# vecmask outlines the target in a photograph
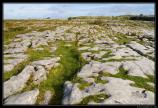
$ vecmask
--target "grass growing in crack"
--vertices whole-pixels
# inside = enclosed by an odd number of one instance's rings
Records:
[[[109,82],[107,80],[103,80],[101,79],[101,75],[97,76],[93,76],[90,78],[94,78],[95,83],[100,83],[105,84]]]
[[[34,84],[33,81],[33,75],[31,73],[29,80],[27,81],[26,86],[22,89],[21,93],[27,91],[29,91],[37,87],[38,86]]]
[[[39,46],[45,49],[41,51],[36,50],[38,51],[31,49],[33,48],[29,48],[27,52],[27,53],[29,56],[30,57],[26,60],[25,60],[14,67],[14,69],[5,73],[4,72],[4,76],[3,80],[5,81],[12,77],[14,75],[16,75],[22,71],[25,67],[27,65],[33,61],[41,59],[45,57],[50,57],[52,54],[50,51],[49,47],[45,46]]]
[[[54,90],[52,86],[53,78],[51,77],[54,77],[54,73],[55,72],[51,71],[50,71],[48,76],[47,74],[47,79],[43,81],[39,84],[34,84],[33,80],[33,76],[32,73],[29,79],[26,84],[26,85],[23,89],[23,90],[18,93],[21,93],[26,91],[30,91],[36,88],[38,88],[40,92],[38,96],[36,101],[36,105],[38,105],[42,103],[44,99],[44,95],[47,90],[51,91],[52,93],[53,94],[54,94]],[[51,69],[54,70],[54,68]]]
[[[152,75],[145,75],[148,77],[148,81],[151,82],[155,83],[155,77]]]
[[[114,56],[111,54],[113,52],[111,50],[107,50],[107,53],[102,56],[102,58],[106,58]]]
[[[63,86],[65,81],[67,80],[71,80],[72,77],[78,70],[79,72],[80,66],[81,68],[80,55],[78,51],[76,45],[75,47],[75,43],[71,43],[72,46],[71,47],[65,46],[63,46],[67,43],[60,41],[59,41],[58,45],[58,49],[56,50],[55,55],[59,56],[59,54],[61,58],[60,65],[61,66],[57,67],[54,71],[54,69],[49,72],[52,73],[50,80],[50,81],[51,82],[46,84],[51,84],[51,87],[54,88],[54,93],[55,93],[50,103],[51,104],[61,104],[61,102],[63,94]]]
[[[72,83],[85,83],[85,80],[84,82],[83,78],[75,76],[74,76],[72,80]]]
[[[5,75],[3,77],[3,81],[6,81],[7,80],[14,75],[16,75],[22,71],[29,62],[29,60],[24,60],[24,61],[15,66],[13,70],[6,72],[2,75]]]
[[[43,48],[43,50],[33,50],[33,48],[29,48],[27,52],[29,55],[30,62],[31,61],[33,61],[41,59],[45,57],[51,57],[52,56],[52,52],[50,52],[50,48],[47,46],[41,46],[37,48]]]
[[[117,33],[116,32],[115,37],[117,37],[117,40],[115,40],[117,43],[123,45],[121,44],[126,44],[130,42],[132,39],[128,38],[125,34],[121,33]],[[111,38],[113,37],[112,35]]]
[[[103,60],[100,61],[102,62],[115,62],[128,61],[132,61],[137,59],[131,58],[132,59],[127,58],[115,59],[111,58],[113,59]]]
[[[15,57],[4,57],[3,60],[15,59],[17,58]]]
[[[80,83],[78,86],[79,89],[82,90],[83,90],[87,87],[91,86],[93,84],[91,83],[86,82],[84,83]]]
[[[52,84],[54,81],[54,75],[56,75],[55,71],[59,69],[57,68],[60,68],[60,66],[56,68],[54,68],[56,69],[52,68],[47,76],[47,79],[41,82],[39,86],[38,87],[40,91],[40,93],[37,98],[36,104],[40,104],[44,99],[44,94],[47,90],[52,91],[50,92],[54,95],[55,92],[54,87]]]
[[[95,95],[91,95],[84,98],[80,103],[80,105],[87,105],[90,101],[94,102],[93,101],[97,103],[99,103],[103,101],[109,97],[107,94],[103,93],[101,94]]]
[[[113,75],[114,74],[112,74],[105,72],[101,72],[100,74],[104,76],[114,77],[117,78],[121,78],[127,80],[125,79],[133,81],[136,83],[132,84],[130,85],[133,86],[146,89],[147,90],[154,92],[154,87],[146,83],[149,82],[153,82],[154,84],[154,77],[151,75],[147,75],[148,78],[144,78],[139,76],[134,76],[128,75],[128,70],[125,70],[122,66],[118,69],[118,73]]]
[[[79,83],[78,88],[81,90],[83,90],[87,87],[92,85],[92,83],[89,83],[83,80],[84,79],[76,76],[74,76],[72,80],[72,83]]]
[[[82,78],[75,76],[72,81],[74,83],[79,83],[78,87],[79,87],[80,90],[84,90],[85,88],[90,86],[94,83],[90,83],[83,80],[83,78]],[[108,81],[105,80],[101,80],[101,75],[97,76],[93,76],[89,78],[94,78],[95,83],[100,83],[104,84],[108,82]]]

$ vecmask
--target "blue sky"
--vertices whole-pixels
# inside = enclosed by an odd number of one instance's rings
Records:
[[[42,4],[37,3],[31,4],[13,4],[5,3],[3,6],[3,13],[4,19],[18,19],[37,18],[44,18],[48,17],[55,18],[66,18],[74,16],[113,16],[129,14],[132,15],[139,14],[154,15],[154,4],[143,4],[145,3],[139,4],[124,4],[104,3],[100,4],[98,3],[94,4],[86,3],[87,4],[79,3],[75,4],[73,3],[65,4],[67,3],[61,4],[62,3]]]

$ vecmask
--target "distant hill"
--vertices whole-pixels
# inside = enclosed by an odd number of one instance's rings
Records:
[[[145,15],[139,14],[141,15],[128,15],[114,16],[83,16],[73,17],[69,17],[68,20],[93,20],[97,19],[104,20],[137,20],[150,21],[154,21],[155,20],[155,16],[153,15]]]

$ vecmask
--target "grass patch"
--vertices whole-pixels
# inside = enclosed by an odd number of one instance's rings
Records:
[[[110,54],[113,52],[111,50],[107,50],[107,53],[102,56],[102,58],[106,58],[114,56],[115,55]]]
[[[4,57],[4,60],[15,59],[17,57]]]
[[[85,83],[85,80],[84,82],[83,78],[75,76],[74,78],[73,76],[72,83]]]
[[[84,98],[80,103],[80,105],[86,105],[91,101],[95,101],[93,102],[99,103],[103,101],[109,97],[107,94],[103,93],[101,94],[95,95],[91,95]]]
[[[50,90],[52,93],[53,95],[55,92],[54,87],[52,83],[54,82],[55,84],[54,79],[54,75],[57,73],[55,73],[60,67],[60,66],[56,68],[54,68],[56,69],[52,68],[47,76],[47,80],[42,81],[38,87],[40,91],[40,93],[37,98],[36,104],[40,104],[44,99],[44,93],[48,90]]]
[[[95,83],[100,83],[105,84],[109,82],[105,80],[103,80],[101,79],[101,75],[97,76],[93,76],[90,78],[94,78]]]
[[[152,75],[145,75],[148,77],[148,81],[151,82],[155,83],[155,77]]]
[[[93,84],[91,83],[86,82],[84,83],[80,83],[78,86],[80,90],[83,90],[87,87],[91,86]]]
[[[101,80],[101,78],[99,77],[95,77],[95,83],[101,83],[104,84],[109,82],[105,80]]]
[[[37,29],[37,31],[42,32],[48,30],[54,30],[52,31],[56,30],[56,26],[51,26],[53,27],[45,27]]]
[[[29,79],[26,84],[26,85],[21,92],[21,93],[27,91],[33,90],[33,89],[37,88],[37,84],[36,86],[33,82],[33,75],[31,74]]]
[[[88,24],[93,25],[103,25],[105,22],[104,21],[100,19],[97,19],[93,21],[87,21]]]
[[[58,43],[58,47],[55,53],[55,55],[59,56],[60,54],[61,59],[60,63],[61,65],[54,70],[54,69],[50,71],[50,73],[52,72],[51,80],[48,84],[50,83],[52,88],[54,88],[54,91],[55,93],[50,103],[51,104],[61,104],[61,102],[63,94],[63,86],[65,81],[68,80],[72,80],[72,78],[81,67],[82,66],[80,58],[80,55],[77,49],[77,47],[75,43],[71,43],[72,46],[71,47],[65,46],[63,46],[67,43],[66,42],[60,41]]]
[[[112,36],[113,35],[108,36],[113,39],[112,40],[116,42],[121,45],[127,44],[131,41],[134,39],[132,39],[127,37],[125,34],[121,33],[116,33]],[[115,36],[117,39],[114,39]]]
[[[76,76],[74,76],[72,80],[72,83],[79,83],[78,88],[81,90],[83,90],[87,87],[92,85],[92,83],[89,83],[83,80],[84,79]]]
[[[33,48],[29,48],[27,51],[27,52],[29,55],[30,62],[31,61],[39,60],[45,57],[51,57],[52,56],[52,52],[50,52],[50,48],[47,46],[41,46],[37,48],[42,48],[45,50],[33,50]]]

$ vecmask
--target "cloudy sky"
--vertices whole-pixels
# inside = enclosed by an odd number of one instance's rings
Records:
[[[60,3],[56,4],[55,3],[49,4],[41,4],[37,3],[31,4],[9,4],[5,3],[4,5],[3,3],[3,13],[4,19],[18,19],[37,18],[44,18],[48,17],[55,18],[67,18],[73,16],[112,16],[123,15],[128,14],[133,15],[137,14],[154,15],[154,4],[114,4],[106,3],[98,4],[100,3],[92,4],[88,3],[84,4],[83,3],[73,4],[75,3],[63,4]]]

